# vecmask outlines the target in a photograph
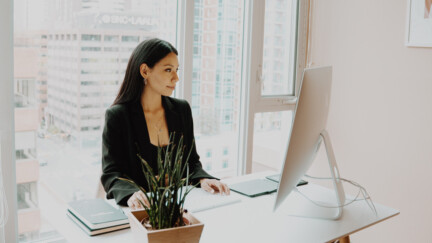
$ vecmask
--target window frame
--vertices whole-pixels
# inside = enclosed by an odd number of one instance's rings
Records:
[[[294,95],[274,96],[261,96],[261,83],[264,37],[265,1],[245,1],[243,46],[242,57],[241,103],[239,128],[238,132],[239,138],[237,175],[249,174],[252,170],[252,160],[254,117],[256,113],[295,110],[301,77],[306,64],[307,52],[307,38],[310,0],[293,0],[296,17],[291,23],[295,23],[295,66]],[[3,183],[9,210],[9,218],[4,228],[0,228],[0,235],[4,235],[6,242],[16,242],[18,238],[17,225],[17,192],[15,171],[14,112],[14,103],[13,86],[14,82],[13,61],[13,0],[2,1],[0,12],[0,24],[5,34],[0,37],[0,48],[4,51],[0,59],[0,72],[4,81],[0,83],[0,96],[3,102],[0,103],[0,165],[3,172]],[[181,80],[192,80],[193,70],[193,49],[194,37],[193,33],[194,15],[194,1],[178,1],[177,8],[177,22],[176,45],[179,52],[180,63],[182,64],[180,76]],[[191,103],[192,99],[192,82],[180,82],[178,90],[175,95],[184,99]]]
[[[261,85],[264,39],[265,1],[255,1],[247,2],[250,6],[246,7],[247,12],[245,22],[248,36],[245,39],[244,46],[249,49],[243,53],[243,60],[248,60],[248,64],[244,62],[244,77],[242,91],[242,101],[243,107],[241,117],[241,130],[238,135],[243,139],[239,148],[239,162],[238,175],[249,174],[252,172],[252,158],[254,127],[254,117],[256,113],[295,110],[299,89],[303,71],[306,65],[307,49],[307,39],[309,11],[309,0],[292,0],[294,4],[292,10],[296,13],[291,22],[293,24],[295,52],[294,57],[295,62],[294,87],[294,95],[285,95],[261,96]]]
[[[17,226],[17,192],[16,177],[15,173],[16,169],[15,159],[14,122],[14,73],[13,62],[14,58],[13,39],[13,0],[1,1],[0,14],[0,26],[4,34],[0,36],[0,48],[4,54],[0,56],[0,73],[2,73],[2,80],[0,80],[0,142],[0,172],[2,172],[1,178],[5,195],[8,208],[8,220],[4,227],[0,227],[0,235],[5,238],[0,238],[0,242],[17,242],[18,233]]]

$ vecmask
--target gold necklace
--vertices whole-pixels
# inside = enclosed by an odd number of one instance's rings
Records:
[[[164,113],[163,111],[161,116],[154,125],[153,125],[159,135],[160,132],[161,134],[163,130],[162,128],[164,115]]]
[[[158,121],[157,123],[153,125],[157,132],[157,133],[161,133],[162,131],[162,123],[163,115]]]

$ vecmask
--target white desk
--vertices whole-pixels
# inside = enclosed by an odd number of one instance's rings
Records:
[[[397,210],[375,203],[378,215],[374,214],[364,201],[355,202],[345,207],[342,218],[336,221],[304,218],[291,216],[281,212],[275,213],[271,212],[276,194],[272,194],[255,198],[244,197],[242,202],[201,212],[194,215],[205,224],[201,239],[201,243],[216,242],[264,242],[268,243],[279,242],[326,242],[333,241],[356,232],[399,214]],[[64,210],[62,220],[68,230],[60,231],[69,242],[134,242],[130,229],[89,237],[71,221],[66,216]],[[318,194],[324,195],[332,192],[324,187],[313,185],[305,185],[301,190],[311,195]],[[224,182],[233,183],[253,178],[263,177],[264,173],[259,175],[249,175],[231,179]]]

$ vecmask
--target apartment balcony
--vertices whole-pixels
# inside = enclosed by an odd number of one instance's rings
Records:
[[[20,209],[18,211],[18,233],[20,234],[37,231],[40,229],[41,225],[41,215],[40,210],[39,208],[35,208],[29,207],[30,208]]]
[[[16,180],[17,184],[22,184],[27,183],[34,182],[38,181],[39,177],[39,163],[37,159],[31,158],[30,157],[26,159],[20,159],[16,161]]]
[[[17,195],[18,217],[18,233],[21,234],[38,231],[41,227],[41,214],[40,210],[38,206],[38,202],[37,181],[25,182],[21,179],[22,184],[18,182],[17,187]]]
[[[16,150],[20,150],[35,149],[36,147],[36,130],[32,130],[34,131],[23,131],[15,132],[15,148]]]
[[[15,95],[15,126],[17,158],[16,163],[16,179],[18,191],[18,233],[20,234],[38,231],[41,227],[41,214],[37,204],[37,182],[39,179],[39,161],[33,157],[36,144],[36,132],[39,126],[39,112],[38,107],[34,106],[32,101],[21,95]]]
[[[29,131],[34,131],[38,129],[38,120],[39,122],[38,115],[38,108],[36,107],[18,107],[20,108],[15,108],[15,130],[16,132]]]

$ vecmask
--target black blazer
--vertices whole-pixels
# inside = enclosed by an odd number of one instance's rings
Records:
[[[107,194],[108,199],[115,198],[116,202],[121,205],[127,205],[127,201],[132,194],[139,190],[127,182],[119,180],[118,177],[123,177],[127,176],[143,187],[147,189],[147,184],[145,180],[140,161],[137,155],[139,153],[145,160],[151,145],[145,118],[142,107],[140,102],[125,104],[118,104],[111,107],[106,110],[105,119],[105,124],[102,137],[102,171],[101,181]],[[175,132],[177,138],[173,141],[177,144],[181,134],[184,136],[185,154],[187,154],[192,146],[193,146],[189,161],[190,181],[195,184],[202,178],[211,178],[216,179],[202,169],[202,165],[197,154],[194,140],[193,123],[191,109],[187,101],[168,97],[162,96],[162,103],[165,113],[169,133]]]

